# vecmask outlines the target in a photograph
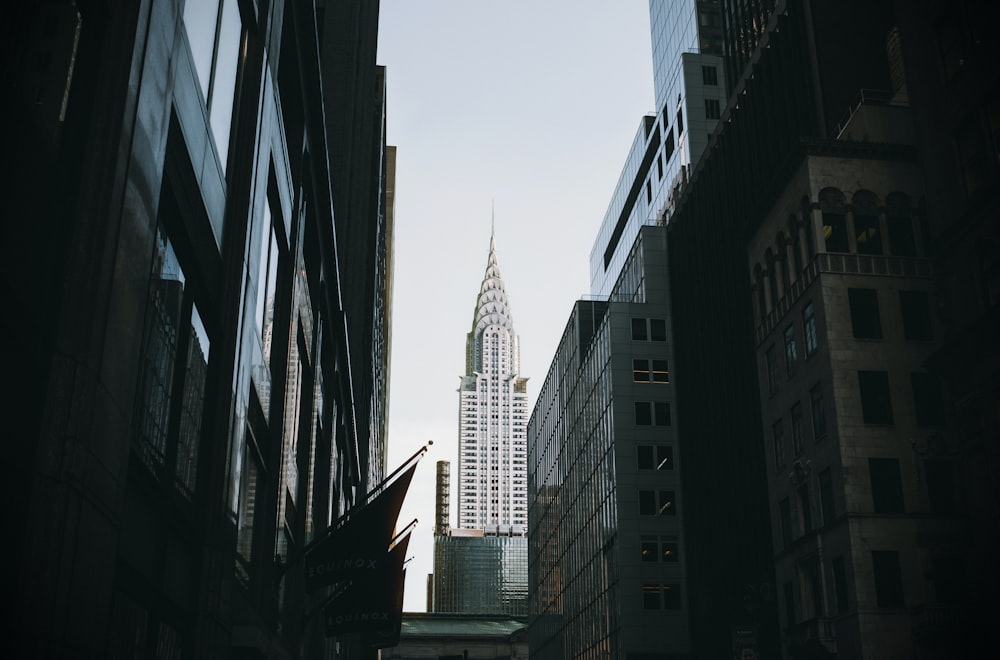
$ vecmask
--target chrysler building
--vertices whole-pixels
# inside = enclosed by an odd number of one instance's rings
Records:
[[[488,534],[525,535],[527,528],[526,428],[529,414],[526,387],[527,379],[520,376],[519,338],[515,332],[510,304],[498,264],[494,238],[491,234],[487,267],[476,303],[472,328],[467,337],[466,352],[466,373],[462,378],[460,387],[458,517],[458,528],[482,530]]]

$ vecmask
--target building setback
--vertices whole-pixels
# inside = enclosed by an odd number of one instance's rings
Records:
[[[5,11],[2,67],[8,170],[3,182],[11,233],[2,275],[6,306],[0,339],[8,366],[24,375],[24,386],[5,400],[5,413],[20,426],[6,458],[11,543],[5,543],[4,582],[17,606],[8,621],[6,646],[19,657],[317,657],[335,647],[348,657],[375,656],[359,634],[327,638],[317,611],[322,596],[304,592],[301,549],[385,477],[384,435],[390,319],[393,150],[385,145],[384,74],[374,66],[378,3],[337,3],[351,18],[299,3],[157,0],[132,3],[22,3]],[[349,69],[356,78],[353,113],[332,113],[323,96]]]

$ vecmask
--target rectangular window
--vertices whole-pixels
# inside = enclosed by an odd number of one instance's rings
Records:
[[[875,289],[866,289],[848,288],[848,297],[854,338],[873,339],[881,339],[882,335],[877,294]]]
[[[928,497],[930,512],[936,514],[949,514],[954,513],[958,510],[953,465],[952,460],[942,459],[926,459],[924,463],[925,480]]]
[[[652,199],[651,188],[651,180],[647,180],[646,183],[646,192],[647,204],[651,203]]]
[[[663,153],[666,159],[669,161],[675,149],[674,139],[674,135],[672,130],[668,130],[666,134],[664,141],[664,149]]]
[[[177,438],[177,453],[175,471],[176,485],[188,500],[192,500],[196,487],[198,458],[202,427],[210,345],[209,338],[196,305],[192,303],[190,319],[190,331],[182,350],[186,354],[181,395],[182,406],[179,414]]]
[[[844,556],[837,556],[832,561],[832,565],[834,584],[835,602],[836,614],[843,614],[847,612],[848,608],[848,591]]]
[[[816,321],[812,301],[803,308],[802,314],[807,358],[815,354],[818,349],[818,341]]]
[[[659,584],[643,584],[643,608],[647,610],[656,610],[661,609],[660,588]]]
[[[705,99],[705,113],[706,119],[719,119],[721,115],[720,104],[717,99]]]
[[[678,562],[678,544],[675,542],[670,542],[664,541],[661,545],[661,561],[670,563],[674,563]]]
[[[179,260],[162,222],[157,224],[153,256],[145,308],[139,376],[136,386],[133,451],[157,480],[170,481],[189,502],[195,493],[199,447],[201,440],[207,382],[210,341],[198,307],[194,302]],[[164,203],[175,201],[170,192],[165,191],[161,197]]]
[[[650,336],[650,340],[655,341],[666,341],[666,323],[664,319],[650,319],[649,322]]]
[[[645,359],[633,359],[633,382],[649,382],[650,380],[649,361]]]
[[[911,373],[911,380],[917,424],[922,427],[944,425],[945,419],[944,404],[940,381],[936,375],[925,372]]]
[[[777,364],[776,349],[773,344],[766,349],[765,354],[766,370],[767,374],[768,390],[770,395],[775,395],[778,389]]]
[[[800,519],[802,526],[803,533],[807,533],[813,529],[812,518],[811,501],[808,484],[803,484],[797,489],[797,493],[800,515]]]
[[[269,364],[273,330],[277,274],[279,257],[276,236],[272,218],[270,203],[265,203],[261,217],[258,236],[260,253],[257,274],[256,309],[257,331],[261,342],[265,369]]]
[[[680,584],[663,584],[663,595],[664,609],[671,610],[681,609],[681,601]]]
[[[826,420],[822,384],[816,384],[810,391],[810,398],[813,434],[815,443],[819,441],[826,435]]]
[[[684,130],[684,125],[683,108],[679,107],[676,114],[676,123],[678,139],[679,139]]]
[[[887,228],[889,235],[889,240],[891,253],[896,256],[916,256],[916,248],[913,228],[912,219],[909,215],[890,215],[887,216]]]
[[[888,377],[888,373],[884,371],[859,371],[858,374],[863,420],[865,424],[876,424],[889,425],[893,424],[893,418]]]
[[[801,403],[797,402],[792,407],[790,411],[793,451],[793,456],[798,456],[803,451],[802,432],[802,408]]]
[[[253,546],[256,502],[256,494],[260,487],[259,476],[261,471],[251,430],[247,426],[240,466],[240,472],[238,476],[239,499],[237,516],[237,552],[236,575],[243,584],[247,584],[252,573],[251,564],[253,557]]]
[[[650,470],[655,468],[654,451],[654,447],[647,445],[640,445],[636,447],[637,453],[637,463],[639,469],[646,469]]]
[[[848,238],[846,220],[844,214],[837,212],[825,211],[822,214],[823,228],[823,233],[825,241],[825,252],[845,253],[849,252]]]
[[[794,537],[792,525],[790,502],[789,498],[783,498],[779,504],[779,515],[781,526],[781,531],[783,547],[787,548],[791,546]]]
[[[668,446],[658,445],[656,448],[656,470],[673,470],[673,464],[672,447]]]
[[[823,518],[823,525],[828,526],[833,523],[835,515],[835,508],[833,498],[833,486],[831,469],[828,467],[819,472],[819,484],[821,504],[821,511]]]
[[[675,493],[671,490],[661,490],[658,492],[659,496],[659,500],[658,515],[676,515]]]
[[[868,458],[869,465],[874,513],[904,513],[903,495],[899,461],[892,458]]]
[[[650,402],[640,401],[634,402],[635,414],[635,424],[638,426],[647,426],[652,424],[651,406]]]
[[[872,551],[872,559],[876,592],[877,606],[899,608],[904,606],[904,596],[898,551]]]
[[[714,86],[718,85],[718,74],[717,69],[713,66],[702,65],[703,80],[703,84]]]
[[[654,424],[657,426],[671,426],[671,410],[669,402],[654,402]]]
[[[668,360],[660,360],[654,359],[652,362],[652,379],[654,383],[669,383],[669,379]]]
[[[789,325],[784,332],[784,340],[786,371],[786,378],[790,379],[795,375],[797,360],[797,351],[794,325]]]
[[[656,492],[649,490],[639,490],[639,511],[640,515],[657,515],[656,496]]]
[[[658,559],[658,541],[656,537],[645,536],[641,538],[640,546],[641,550],[641,561],[646,562],[656,562]]]
[[[239,58],[239,47],[242,34],[242,26],[236,0],[204,0],[186,2],[184,6],[184,24],[195,70],[209,114],[210,125],[223,173],[226,169]]]
[[[632,340],[643,341],[647,339],[647,319],[643,318],[631,318],[631,332]]]
[[[912,341],[927,341],[933,339],[929,300],[928,292],[918,291],[899,291],[904,334],[906,339]]]
[[[785,466],[783,430],[783,421],[779,418],[772,426],[772,436],[774,456],[774,462],[776,471],[781,471]]]

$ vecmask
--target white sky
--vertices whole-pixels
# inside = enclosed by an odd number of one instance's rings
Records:
[[[465,367],[465,342],[489,251],[491,205],[495,207],[497,255],[521,343],[521,374],[526,377],[532,407],[575,301],[589,291],[589,253],[642,116],[654,110],[647,0],[381,0],[378,63],[387,67],[387,138],[396,147],[395,248],[389,418],[389,472],[431,439],[434,443],[419,464],[399,519],[399,528],[419,518],[410,545],[403,611],[426,611],[426,577],[433,569],[434,483],[437,460],[451,461],[453,525],[457,463],[458,384]]]

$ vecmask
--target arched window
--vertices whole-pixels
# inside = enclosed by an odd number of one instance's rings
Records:
[[[911,204],[908,196],[899,192],[894,192],[887,195],[886,200],[887,229],[889,236],[889,247],[891,254],[898,256],[916,256],[916,249],[913,225],[913,214]]]
[[[837,188],[824,188],[819,195],[819,203],[822,214],[824,247],[826,252],[839,252],[844,253],[849,251],[849,247],[845,211],[845,199],[843,193]]]
[[[761,324],[767,316],[767,308],[762,269],[760,263],[757,263],[754,268],[754,287],[757,297],[758,320]]]
[[[785,296],[790,288],[790,276],[788,266],[788,252],[789,244],[785,237],[784,232],[779,231],[776,237],[776,249],[778,256],[778,266],[781,272],[782,292]]]
[[[793,214],[789,216],[788,225],[790,240],[790,244],[792,249],[794,269],[796,279],[797,280],[803,269],[800,241],[800,232],[803,224]]]
[[[860,254],[873,254],[878,255],[883,254],[883,243],[880,229],[878,199],[874,193],[868,190],[858,190],[852,198],[852,206],[854,213],[854,227],[857,249]]]
[[[778,300],[777,281],[775,274],[775,257],[771,249],[769,248],[765,251],[766,273],[763,274],[767,279],[771,306],[772,310],[776,305]]]
[[[800,202],[801,216],[801,221],[805,230],[805,237],[807,249],[807,256],[808,260],[812,260],[816,252],[816,246],[812,216],[812,205],[808,197],[804,196]]]

